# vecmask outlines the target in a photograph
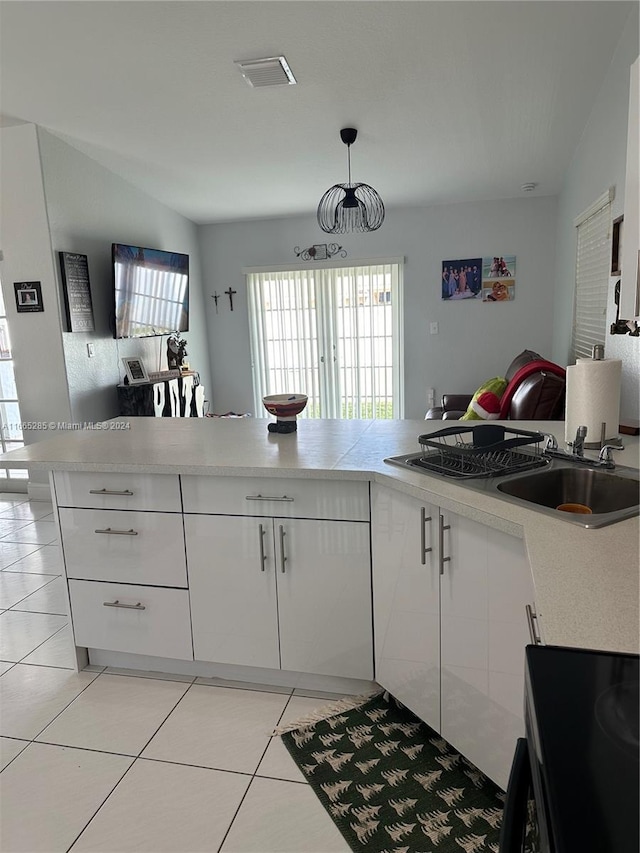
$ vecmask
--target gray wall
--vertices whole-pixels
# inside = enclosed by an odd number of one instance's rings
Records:
[[[555,361],[566,364],[569,358],[573,317],[576,240],[574,219],[611,186],[615,186],[616,196],[612,206],[613,219],[623,214],[629,93],[629,70],[638,55],[638,10],[637,6],[630,16],[601,89],[597,96],[588,122],[566,173],[561,194],[558,201],[557,257],[553,336],[553,356]],[[627,336],[607,336],[605,342],[605,356],[623,359],[623,380],[621,400],[621,417],[639,419],[638,390],[640,379],[640,339]],[[615,306],[613,300],[613,278],[608,299],[607,326],[615,319]]]
[[[427,407],[426,388],[435,387],[437,398],[444,392],[473,391],[483,380],[504,373],[511,359],[524,348],[535,349],[550,358],[552,337],[556,214],[556,199],[551,197],[521,199],[388,210],[383,228],[372,234],[348,234],[340,242],[348,252],[347,261],[404,256],[404,328],[405,418],[423,417]],[[299,263],[293,247],[332,242],[332,237],[321,232],[313,216],[206,226],[199,226],[199,238],[208,293],[238,290],[231,313],[227,296],[220,298],[217,316],[212,298],[206,305],[210,337],[213,412],[253,411],[245,278],[240,271],[245,267]],[[517,258],[516,299],[511,303],[484,304],[476,300],[449,302],[441,301],[441,262],[446,259],[486,256],[515,254]],[[440,334],[429,335],[429,322],[438,321]]]
[[[192,367],[200,372],[205,391],[209,390],[209,358],[196,225],[147,195],[53,135],[39,128],[38,133],[52,246],[57,273],[57,251],[77,252],[87,255],[96,329],[91,333],[62,333],[72,416],[74,422],[95,421],[109,418],[118,414],[115,386],[124,378],[121,356],[140,356],[149,370],[166,369],[166,337],[115,341],[109,325],[109,317],[113,310],[113,290],[111,264],[111,242],[119,242],[186,253],[190,256],[190,330],[184,335],[188,342],[188,358]],[[94,342],[95,356],[90,359],[87,355],[87,342]]]

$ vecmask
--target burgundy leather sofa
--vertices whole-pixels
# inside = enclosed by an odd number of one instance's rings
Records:
[[[545,359],[535,351],[525,350],[512,360],[504,375],[508,383],[507,387],[501,398],[501,419],[525,420],[560,420],[564,419],[565,397],[565,369]],[[425,419],[458,419],[465,413],[473,394],[445,394],[442,398],[442,405],[428,410]]]

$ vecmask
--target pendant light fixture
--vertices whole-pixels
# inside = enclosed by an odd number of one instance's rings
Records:
[[[354,231],[370,232],[378,229],[384,221],[385,211],[382,199],[374,188],[365,183],[351,183],[350,147],[357,138],[357,130],[353,128],[343,128],[340,132],[340,136],[348,151],[348,182],[344,184],[336,184],[326,191],[322,197],[318,206],[317,215],[318,224],[323,231],[334,234],[341,234]]]

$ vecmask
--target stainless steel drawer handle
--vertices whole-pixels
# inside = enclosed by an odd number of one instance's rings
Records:
[[[279,525],[280,553],[281,551],[281,572],[285,574],[285,565],[287,561],[285,550],[285,542],[284,542],[286,534],[283,525]]]
[[[105,488],[101,489],[95,489],[89,490],[89,494],[103,495],[118,496],[133,496],[133,492],[129,490],[109,490]]]
[[[264,496],[260,494],[256,495],[248,495],[244,498],[249,501],[268,501],[289,502],[293,502],[294,498],[286,496]]]
[[[421,507],[421,564],[426,566],[426,554],[432,551],[432,547],[426,547],[426,523],[431,522],[432,518],[431,516],[427,517],[425,507]]]
[[[259,524],[259,537],[260,559],[261,571],[264,572],[265,570],[265,563],[267,558],[264,551],[264,540],[265,530],[263,524]]]
[[[537,618],[537,614],[532,610],[534,609],[528,603],[525,607],[531,642],[534,645],[542,645],[542,641],[536,630]]]
[[[121,535],[131,536],[135,536],[139,535],[138,532],[132,529],[128,530],[118,530],[110,528],[104,529],[95,529],[94,532],[98,534]]]
[[[439,543],[440,565],[439,571],[442,576],[444,573],[444,563],[452,561],[450,556],[444,556],[444,531],[450,530],[451,526],[444,524],[444,517],[439,513]]]
[[[125,609],[145,610],[147,607],[139,602],[135,605],[129,604],[124,604],[119,601],[120,600],[116,600],[112,602],[103,602],[103,606],[109,607],[113,607]]]

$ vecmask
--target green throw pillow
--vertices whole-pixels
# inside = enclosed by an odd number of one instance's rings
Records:
[[[495,377],[484,383],[474,394],[465,414],[459,420],[475,420],[496,419],[499,415],[499,401],[507,386],[507,379],[500,377]]]

